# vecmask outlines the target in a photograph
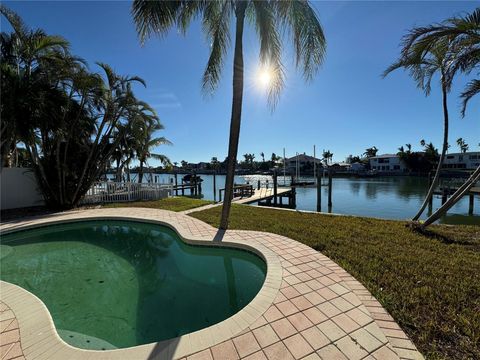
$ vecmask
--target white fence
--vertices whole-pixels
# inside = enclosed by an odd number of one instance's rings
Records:
[[[165,184],[149,183],[116,182],[115,182],[108,181],[106,182],[96,182],[93,185],[80,202],[82,205],[91,204],[134,201],[149,200],[156,200],[165,198],[171,195],[172,191],[172,185]]]

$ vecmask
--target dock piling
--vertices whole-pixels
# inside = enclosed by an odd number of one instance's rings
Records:
[[[216,204],[216,169],[213,174],[213,191],[214,201]]]
[[[277,206],[277,187],[278,183],[277,178],[277,174],[276,170],[274,170],[273,177],[273,190],[274,196],[273,198],[274,206]]]
[[[468,215],[473,215],[474,205],[474,195],[475,194],[471,193],[469,195],[469,206]]]
[[[328,175],[328,202],[329,212],[331,211],[332,203],[332,173],[330,169],[329,168]]]
[[[321,179],[320,170],[318,169],[316,174],[317,184],[317,212],[321,212]]]

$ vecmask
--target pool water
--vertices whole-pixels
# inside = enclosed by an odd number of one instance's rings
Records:
[[[154,224],[126,221],[99,220],[54,225],[2,235],[0,252],[1,256],[0,279],[18,285],[39,297],[49,310],[59,334],[67,343],[80,348],[103,350],[127,347],[169,339],[207,327],[228,318],[243,308],[256,296],[266,278],[266,263],[255,254],[238,249],[188,245],[181,240],[174,231],[166,227]]]

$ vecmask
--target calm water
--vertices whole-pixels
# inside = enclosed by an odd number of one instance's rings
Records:
[[[333,204],[331,212],[336,213],[390,219],[407,219],[412,217],[420,207],[426,193],[428,184],[426,178],[412,177],[405,177],[346,178],[334,178],[332,198]],[[451,209],[446,217],[441,220],[442,223],[467,224],[480,224],[480,197],[476,195],[474,206],[474,216],[468,216],[468,197],[464,198]],[[316,211],[316,188],[297,188],[297,210],[303,210]],[[213,175],[200,175],[204,180],[202,184],[202,197],[209,200],[213,200]],[[236,176],[235,183],[250,183],[256,185],[258,180],[264,182],[268,180],[272,185],[272,177],[262,175],[249,175],[247,176]],[[325,185],[322,189],[322,211],[328,212],[327,203],[328,190]],[[217,175],[216,179],[218,195],[218,187],[224,187],[225,176]],[[158,176],[158,181],[167,182],[173,179],[172,175],[163,174]],[[433,203],[433,211],[442,205],[440,196],[435,196]],[[181,175],[178,175],[178,181],[181,182]],[[280,181],[284,178],[279,176]]]
[[[105,220],[56,225],[4,235],[1,241],[1,279],[18,285],[38,296],[46,305],[52,316],[59,335],[67,342],[74,346],[88,349],[107,349],[128,347],[168,339],[207,327],[228,318],[248,304],[260,290],[265,278],[267,264],[254,254],[240,250],[186,245],[171,229],[162,226],[138,222]]]

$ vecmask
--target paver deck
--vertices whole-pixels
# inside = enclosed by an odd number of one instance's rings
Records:
[[[201,221],[182,214],[161,210],[134,208],[118,208],[75,211],[0,224],[0,231],[7,231],[54,221],[66,221],[94,217],[121,217],[157,221],[174,227],[185,240],[194,239],[205,242],[236,243],[261,250],[268,258],[266,288],[273,295],[264,308],[265,301],[258,306],[257,298],[268,299],[262,294],[263,288],[252,302],[256,304],[254,310],[242,317],[233,317],[224,321],[235,319],[236,326],[229,328],[229,333],[220,335],[212,330],[210,337],[194,343],[194,337],[185,336],[163,348],[163,343],[157,343],[148,355],[133,348],[99,352],[76,349],[65,344],[56,334],[52,321],[48,324],[42,324],[40,338],[35,329],[42,310],[27,308],[39,302],[33,295],[2,281],[0,292],[0,356],[1,360],[20,359],[156,359],[180,358],[189,360],[210,359],[369,359],[383,360],[394,359],[422,359],[421,355],[402,330],[365,287],[329,258],[307,246],[288,238],[274,234],[249,231],[229,230],[224,233]],[[57,336],[45,341],[48,331]],[[279,281],[275,284],[276,278],[270,272],[279,273]]]

